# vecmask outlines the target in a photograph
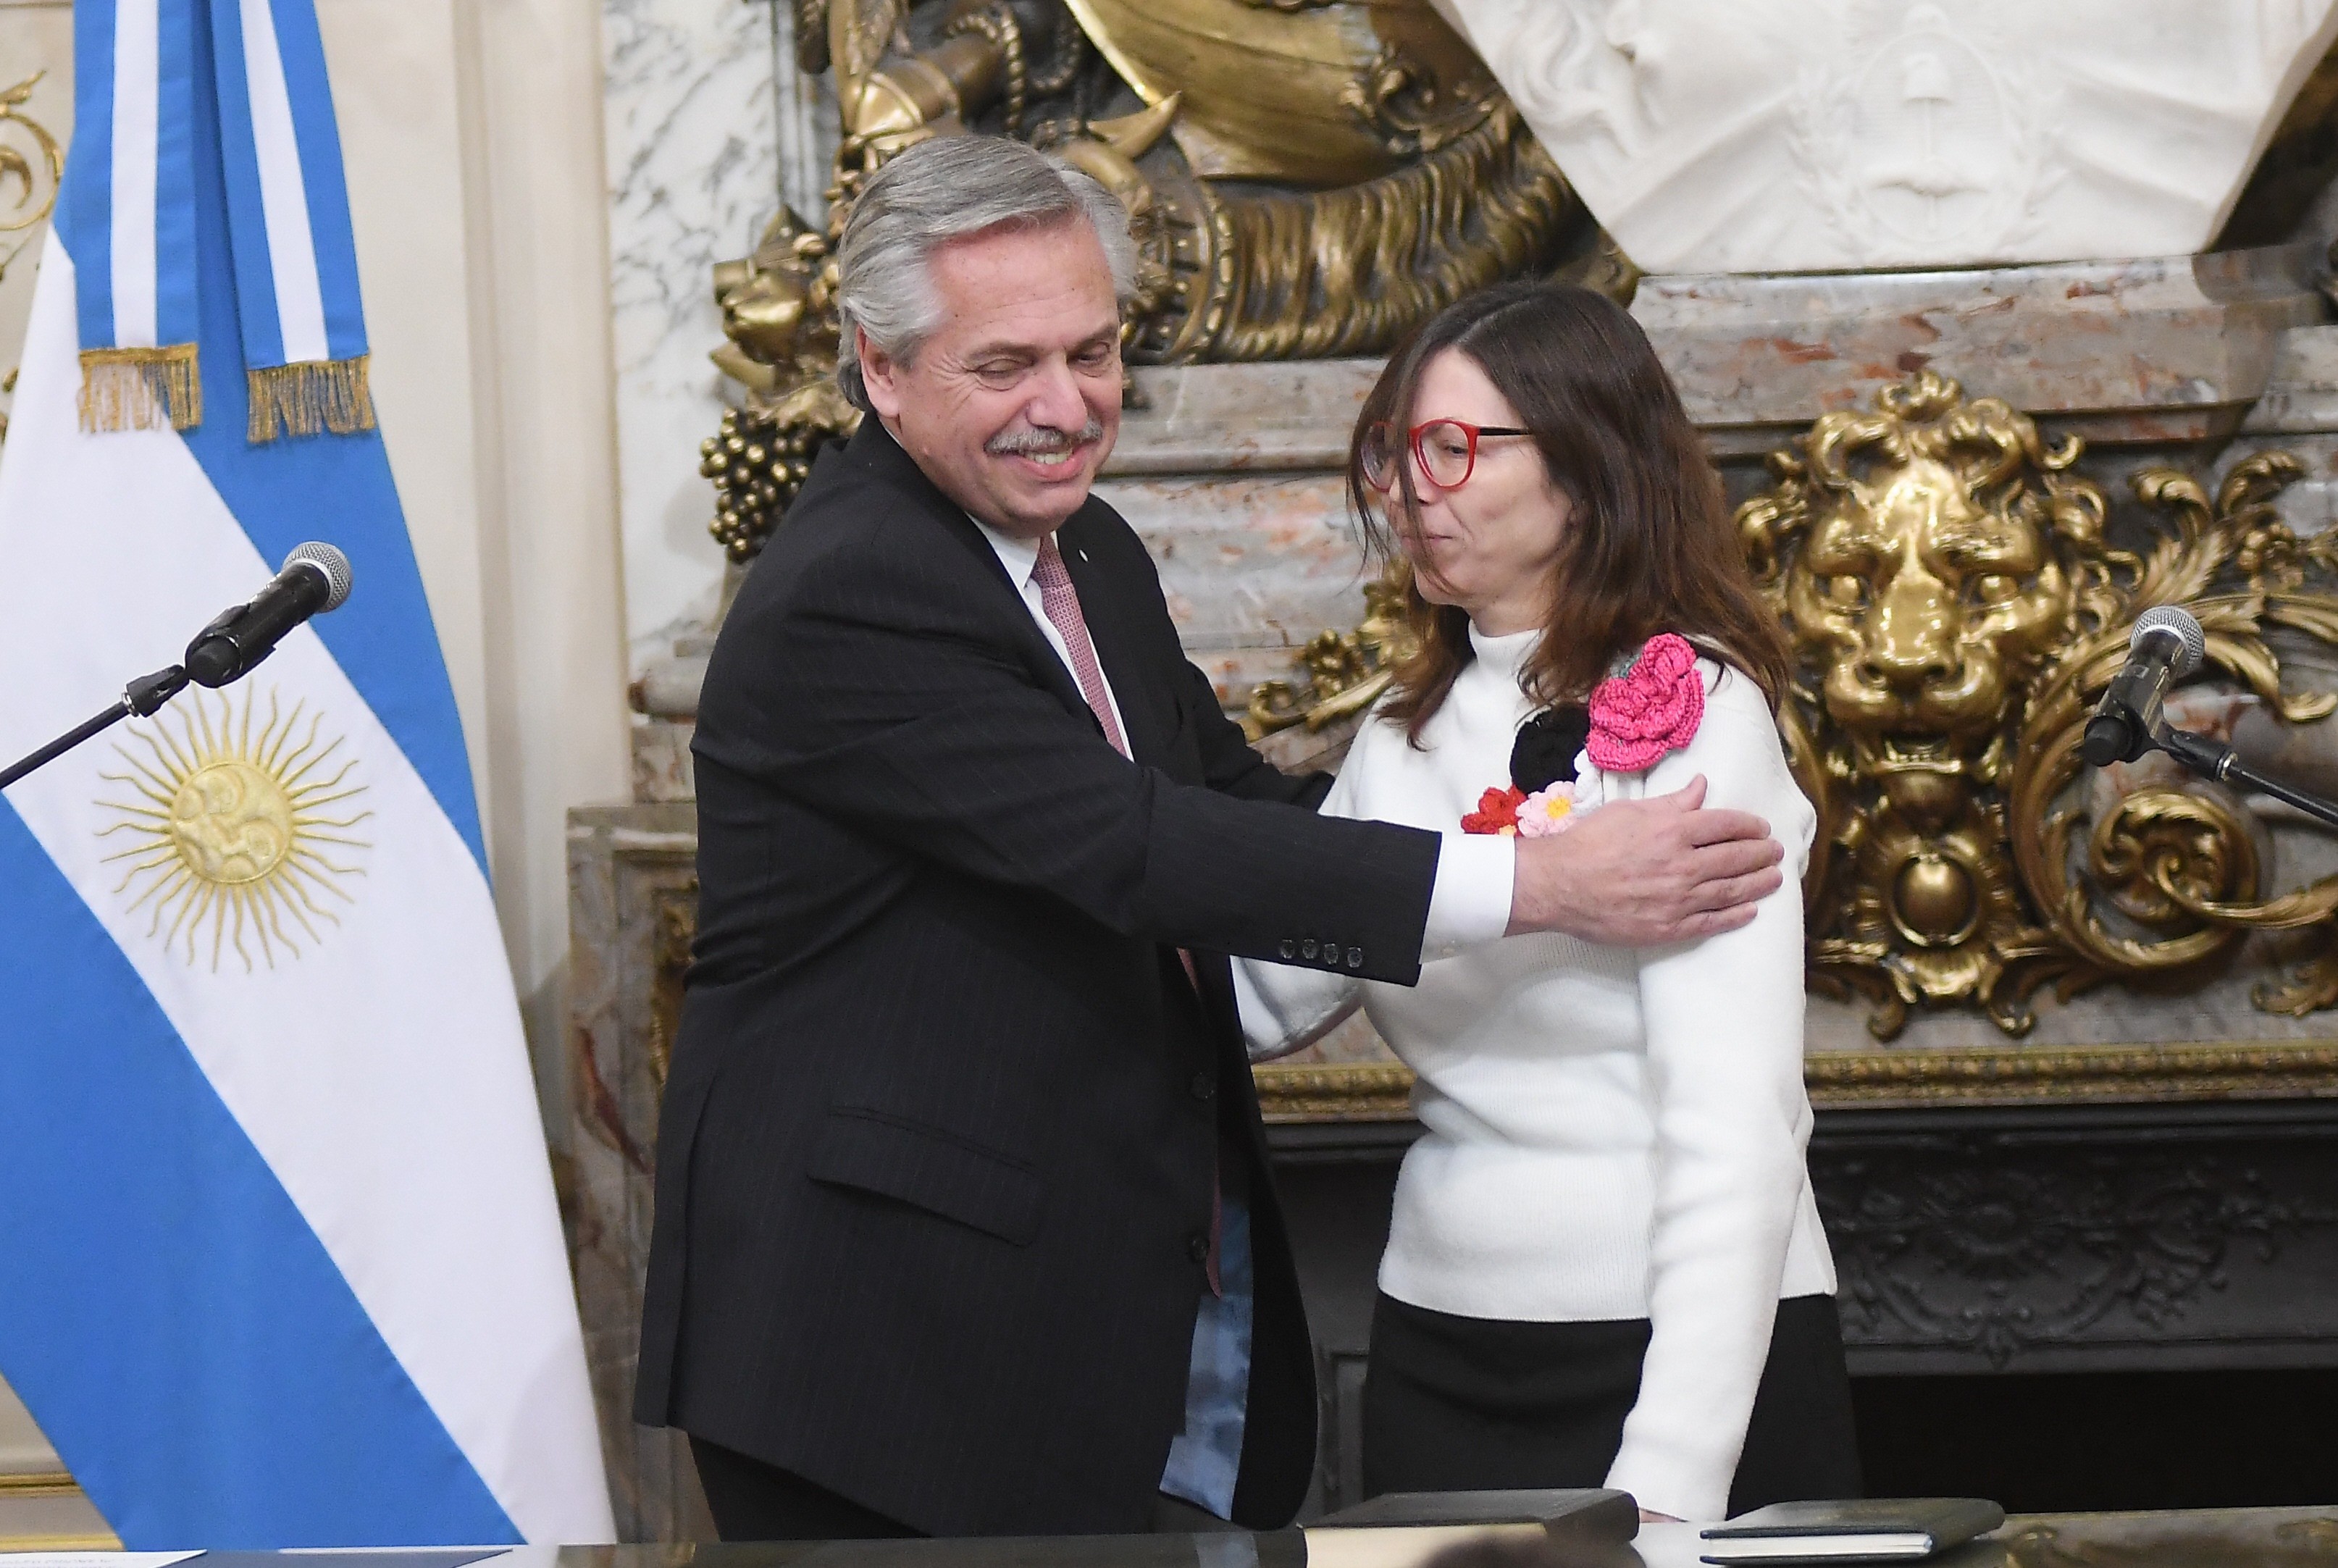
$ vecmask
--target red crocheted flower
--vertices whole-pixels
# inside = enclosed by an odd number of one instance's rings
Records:
[[[1477,811],[1465,814],[1461,820],[1463,831],[1469,834],[1515,836],[1518,831],[1518,810],[1527,799],[1526,791],[1512,787],[1498,789],[1489,788],[1482,793]]]
[[[1664,633],[1649,640],[1627,674],[1603,681],[1593,692],[1588,704],[1591,724],[1586,749],[1593,763],[1607,772],[1634,772],[1646,769],[1669,752],[1685,747],[1696,732],[1704,710],[1704,691],[1693,647],[1678,634]]]

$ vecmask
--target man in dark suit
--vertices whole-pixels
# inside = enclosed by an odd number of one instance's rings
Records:
[[[957,137],[927,143],[889,163],[861,194],[841,246],[846,391],[872,414],[845,447],[826,452],[727,616],[705,683],[695,744],[701,831],[699,935],[664,1105],[636,1415],[686,1429],[724,1537],[1091,1533],[1288,1522],[1305,1494],[1315,1449],[1311,1352],[1243,1044],[1226,954],[1279,959],[1410,984],[1427,952],[1530,928],[1644,943],[1728,927],[1778,880],[1762,824],[1677,799],[1608,808],[1559,838],[1467,839],[1313,815],[1328,781],[1282,777],[1250,750],[1181,648],[1142,544],[1088,489],[1119,421],[1118,307],[1133,270],[1125,221],[1101,188],[1011,141]]]

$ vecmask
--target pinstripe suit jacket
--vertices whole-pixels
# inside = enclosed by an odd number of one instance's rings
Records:
[[[1141,1531],[1182,1415],[1219,1147],[1236,1152],[1254,1210],[1256,1333],[1237,1516],[1261,1525],[1285,1523],[1305,1492],[1315,1450],[1312,1359],[1223,956],[1309,950],[1368,978],[1416,978],[1438,838],[1411,829],[1314,816],[1326,781],[1286,779],[1249,750],[1180,647],[1149,558],[1125,523],[1093,498],[1057,535],[1128,730],[1135,762],[1114,750],[981,534],[871,417],[847,446],[829,450],[741,591],[714,649],[698,719],[701,920],[663,1113],[636,1414],[767,1460],[914,1527],[946,1534]],[[1182,945],[1198,960],[1198,995],[1174,956]]]

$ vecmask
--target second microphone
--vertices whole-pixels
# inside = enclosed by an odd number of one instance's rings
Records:
[[[2100,768],[2115,762],[2137,760],[2149,749],[2159,724],[2161,708],[2171,685],[2198,669],[2205,648],[2205,634],[2197,619],[2176,606],[2157,606],[2143,612],[2132,631],[2128,661],[2110,684],[2083,733],[2080,754],[2088,764]]]

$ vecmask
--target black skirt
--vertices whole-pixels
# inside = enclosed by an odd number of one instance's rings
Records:
[[[1362,1402],[1362,1481],[1368,1496],[1389,1492],[1600,1486],[1619,1449],[1624,1422],[1636,1399],[1652,1328],[1647,1320],[1528,1322],[1464,1318],[1413,1306],[1380,1294],[1376,1304]],[[1832,1297],[1810,1296],[1782,1300],[1728,1504],[1731,1515],[1776,1501],[1858,1497],[1862,1483],[1839,1318]]]

